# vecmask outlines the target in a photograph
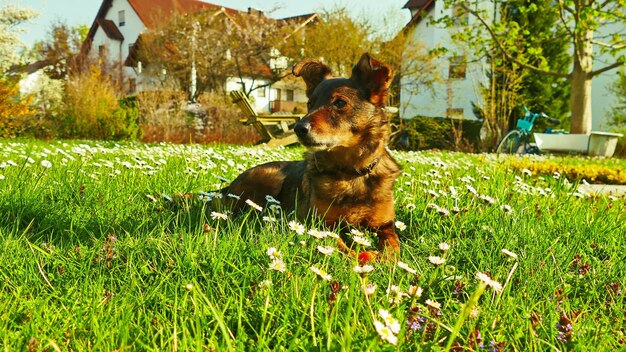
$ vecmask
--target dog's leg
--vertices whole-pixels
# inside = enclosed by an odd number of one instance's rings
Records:
[[[395,231],[393,222],[392,222],[379,227],[375,230],[378,236],[378,245],[381,250],[381,256],[385,259],[399,259],[399,240],[398,236]]]
[[[281,190],[286,176],[285,168],[291,163],[287,162],[271,162],[257,166],[246,171],[241,174],[227,187],[221,191],[223,195],[222,204],[231,210],[236,212],[246,207],[245,201],[249,200],[261,206],[266,206],[266,196],[277,197]]]

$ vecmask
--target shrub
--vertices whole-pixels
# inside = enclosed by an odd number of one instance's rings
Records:
[[[573,182],[584,179],[591,183],[616,184],[621,185],[626,184],[626,171],[622,164],[618,163],[612,165],[606,162],[603,163],[599,162],[594,163],[590,157],[586,159],[587,162],[583,164],[567,162],[567,159],[561,158],[554,160],[537,161],[526,158],[512,158],[506,162],[509,167],[518,170],[522,170],[527,169],[536,174],[551,176],[557,173]]]
[[[198,99],[198,104],[193,105],[187,103],[187,93],[180,91],[151,91],[138,94],[137,99],[140,117],[141,141],[148,142],[156,142],[165,141],[175,143],[215,143],[250,144],[258,141],[260,137],[252,127],[243,125],[238,121],[241,117],[239,110],[222,95],[211,93],[204,93]]]
[[[32,113],[30,106],[31,97],[21,97],[19,93],[19,87],[16,81],[4,78],[0,78],[0,137],[12,137],[20,134],[24,128],[25,121]]]
[[[97,65],[93,65],[87,70],[69,78],[64,87],[65,99],[63,106],[59,115],[55,118],[58,125],[60,137],[69,138],[83,138],[107,140],[133,139],[137,137],[138,127],[136,107],[132,104],[128,104],[121,101],[121,97],[118,93],[119,89],[109,77],[102,74],[100,69]]]
[[[482,126],[482,120],[465,120],[425,117],[417,117],[410,119],[402,119],[397,117],[392,120],[392,125],[396,126],[397,130],[392,141],[392,147],[397,149],[412,150],[435,149],[470,151],[476,150],[479,146],[480,142],[480,130]],[[455,139],[460,135],[460,141],[455,143]]]

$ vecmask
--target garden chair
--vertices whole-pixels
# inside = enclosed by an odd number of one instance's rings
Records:
[[[265,143],[269,146],[287,145],[297,143],[297,137],[293,131],[293,127],[297,121],[299,121],[303,114],[259,114],[255,111],[244,93],[240,91],[232,91],[229,93],[232,100],[240,109],[245,117],[239,120],[245,125],[251,125],[260,133],[262,138],[260,143]]]

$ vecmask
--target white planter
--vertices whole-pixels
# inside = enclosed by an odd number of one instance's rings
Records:
[[[538,148],[543,151],[568,152],[586,153],[592,156],[600,156],[611,157],[615,150],[618,139],[623,137],[622,134],[592,131],[590,135],[582,134],[556,134],[534,133],[535,141]]]
[[[535,142],[538,148],[542,151],[572,152],[587,153],[589,140],[589,135],[583,134],[557,134],[535,133],[534,132]]]
[[[589,142],[588,154],[592,156],[601,156],[610,157],[614,154],[618,140],[623,137],[623,134],[603,132],[596,132],[592,131]]]

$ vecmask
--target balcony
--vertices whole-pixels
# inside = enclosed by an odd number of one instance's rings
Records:
[[[290,101],[276,100],[270,101],[270,109],[272,113],[282,112],[295,113],[302,113],[306,112],[306,104],[302,102]]]

